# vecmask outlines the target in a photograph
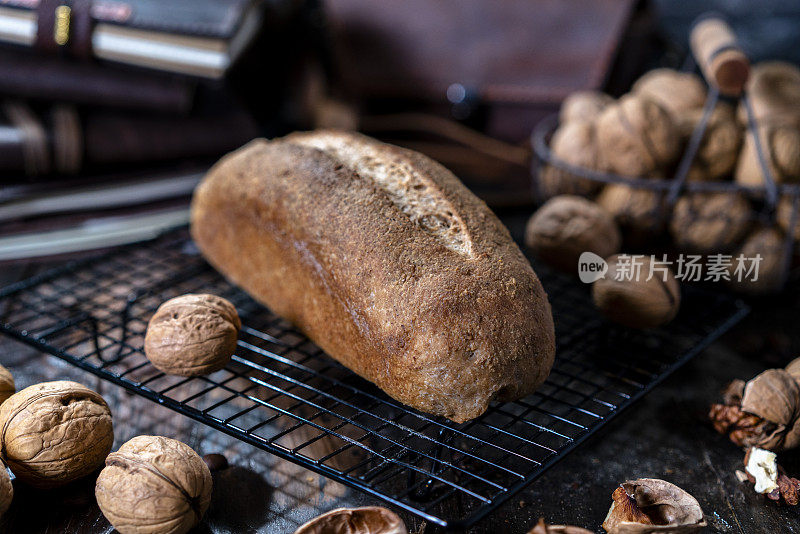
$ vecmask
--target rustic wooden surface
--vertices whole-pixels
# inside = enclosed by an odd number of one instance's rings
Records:
[[[476,534],[497,533],[501,528],[510,534],[525,533],[541,515],[552,522],[576,524],[598,532],[609,505],[611,492],[621,480],[648,476],[668,479],[696,495],[706,513],[711,533],[800,532],[800,511],[768,502],[737,481],[733,472],[741,467],[743,454],[724,438],[714,433],[704,417],[709,404],[717,398],[719,390],[734,377],[751,377],[768,365],[783,364],[800,350],[792,324],[798,316],[797,297],[789,292],[779,302],[761,303],[746,323],[703,353],[632,408],[470,532]],[[202,454],[220,452],[227,456],[232,467],[214,474],[215,489],[211,507],[197,533],[252,533],[291,534],[300,523],[334,507],[376,504],[380,502],[226,436],[74,368],[65,363],[5,337],[0,337],[0,362],[13,371],[19,389],[43,380],[74,379],[93,387],[107,399],[114,415],[116,446],[139,434],[159,434],[181,439]],[[9,512],[0,521],[0,533],[73,533],[90,534],[114,532],[97,508],[93,495],[94,481],[92,477],[61,489],[45,492],[29,489],[15,482],[15,499]],[[39,271],[42,265],[18,265],[0,269],[0,281],[4,284]],[[411,533],[430,533],[439,531],[409,515],[404,515]],[[800,454],[787,453],[780,458],[791,473],[800,473]]]

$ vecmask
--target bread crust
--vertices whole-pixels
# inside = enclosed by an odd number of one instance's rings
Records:
[[[491,400],[514,400],[533,392],[548,376],[555,353],[553,319],[545,291],[529,264],[498,218],[450,172],[425,156],[353,133],[319,131],[271,141],[257,140],[226,156],[209,171],[192,202],[192,236],[208,261],[236,285],[298,327],[325,352],[396,399],[419,410],[462,422],[483,414]],[[415,208],[413,194],[397,196],[398,191],[364,175],[374,160],[389,178],[424,190],[434,209],[444,209],[445,229],[429,225],[427,208]],[[370,156],[359,163],[361,174],[332,150],[315,148],[333,143]]]

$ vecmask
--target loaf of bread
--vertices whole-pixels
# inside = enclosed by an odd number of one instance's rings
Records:
[[[402,403],[461,423],[483,414],[491,400],[512,401],[533,392],[548,376],[554,357],[554,327],[548,298],[533,270],[498,218],[449,171],[421,154],[351,133],[321,131],[291,135],[274,141],[256,140],[218,161],[195,192],[192,207],[192,235],[207,260],[225,276],[276,313],[290,321],[331,356]]]

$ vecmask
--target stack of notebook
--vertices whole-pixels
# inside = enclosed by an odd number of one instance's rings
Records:
[[[229,74],[252,57],[264,59],[258,50],[270,15],[264,0],[0,0],[0,261],[66,253],[145,238],[169,225],[185,223],[189,193],[210,162],[259,134],[260,126],[228,82]]]

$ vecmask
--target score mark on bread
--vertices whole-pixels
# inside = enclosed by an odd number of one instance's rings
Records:
[[[341,163],[362,178],[373,182],[377,188],[385,192],[389,199],[416,224],[439,239],[448,248],[462,255],[473,256],[472,243],[464,222],[456,213],[455,208],[440,195],[432,195],[431,190],[437,189],[436,184],[416,171],[409,162],[397,156],[389,160],[377,150],[374,143],[332,132],[309,134],[294,134],[287,139],[292,143],[320,150]]]

